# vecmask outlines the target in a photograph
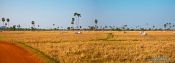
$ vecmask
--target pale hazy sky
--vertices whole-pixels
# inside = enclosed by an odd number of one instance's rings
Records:
[[[40,25],[43,28],[51,28],[53,23],[57,26],[62,26],[67,27],[65,26],[70,26],[71,19],[73,16],[73,12],[78,12],[82,14],[82,16],[80,19],[80,24],[86,26],[90,25],[94,25],[94,20],[98,18],[99,24],[100,25],[115,25],[120,26],[125,24],[134,25],[141,25],[145,26],[146,22],[147,23],[151,25],[160,25],[167,22],[175,22],[175,0],[0,0],[0,18],[4,17],[6,18],[10,18],[11,20],[10,24],[13,25],[17,24],[21,24],[23,28],[24,27],[28,27],[32,25],[30,23],[32,20],[37,22],[35,23]],[[2,22],[0,22],[0,25],[2,25]]]

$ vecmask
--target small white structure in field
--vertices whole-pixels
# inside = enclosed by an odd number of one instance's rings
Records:
[[[141,34],[142,34],[143,31],[138,32]]]
[[[79,31],[77,32],[74,33],[76,34],[81,34],[81,32]]]
[[[175,30],[173,33],[175,34]]]
[[[141,36],[146,36],[148,34],[146,32],[142,31],[140,32]]]
[[[144,32],[143,34],[142,32],[142,36],[144,36],[148,34]]]

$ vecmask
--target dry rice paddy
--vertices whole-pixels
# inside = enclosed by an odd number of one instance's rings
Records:
[[[139,31],[126,31],[126,34],[121,31],[82,31],[82,34],[75,34],[75,31],[14,31],[3,31],[5,32],[0,32],[0,40],[12,42],[21,42],[26,44],[45,53],[47,55],[61,62],[62,63],[127,63],[141,63],[160,62],[164,63],[171,62],[175,62],[175,34],[171,31],[164,31],[166,32],[160,31],[147,31],[145,32],[149,35],[142,36],[140,35]]]

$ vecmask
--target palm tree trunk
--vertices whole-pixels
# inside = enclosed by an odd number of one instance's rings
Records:
[[[75,24],[74,22],[75,26],[75,30],[77,27],[77,17],[75,15]]]
[[[34,31],[35,29],[35,25],[33,25]]]
[[[3,21],[3,25],[4,27],[4,23]]]
[[[78,28],[80,31],[79,22],[79,16],[78,19],[78,23],[77,21]]]
[[[79,29],[78,24],[78,20],[79,18],[77,16],[77,31]]]
[[[9,26],[9,21],[8,23],[8,28]]]
[[[72,23],[72,30],[74,30],[74,25]]]

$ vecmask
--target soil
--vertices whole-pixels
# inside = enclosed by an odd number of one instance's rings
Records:
[[[36,56],[36,55],[29,51],[14,44],[13,44],[6,42],[0,41],[0,63],[45,63],[40,59],[38,59],[40,58]]]

